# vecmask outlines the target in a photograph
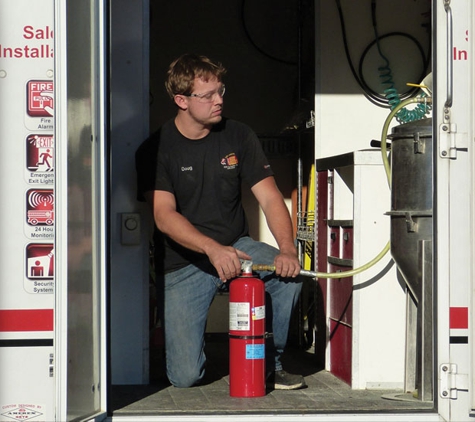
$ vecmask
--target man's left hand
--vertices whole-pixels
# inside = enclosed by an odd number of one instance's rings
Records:
[[[284,277],[290,277],[294,278],[298,276],[300,272],[301,268],[298,258],[295,254],[283,253],[279,253],[281,254],[277,255],[274,261],[275,269],[275,273],[279,276]]]

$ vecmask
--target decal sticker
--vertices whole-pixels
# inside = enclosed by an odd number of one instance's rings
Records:
[[[54,237],[54,194],[52,189],[29,189],[26,194],[26,214],[25,218],[26,222],[25,229],[25,233],[30,239],[47,240],[52,240]]]
[[[254,307],[251,309],[252,315],[252,320],[260,320],[265,318],[265,305],[261,306]]]
[[[25,105],[26,109],[25,117],[25,124],[28,129],[34,132],[41,131],[47,131],[52,132],[54,128],[54,82],[47,80],[31,80],[27,82],[26,89],[26,101]]]
[[[51,135],[31,134],[26,139],[26,165],[28,172],[27,182],[31,184],[53,184],[54,181],[52,173],[54,172],[54,145],[53,136]]]
[[[36,294],[54,294],[54,251],[52,243],[43,244],[37,243],[27,245],[26,250],[26,274],[24,285],[25,290],[29,293]]]
[[[53,89],[54,85],[52,81],[29,81],[27,84],[27,112],[29,116],[38,117],[51,117],[54,115],[53,110],[54,110]]]
[[[239,331],[248,331],[250,328],[250,303],[246,302],[230,302],[229,307],[229,329]]]
[[[254,360],[255,359],[264,359],[265,357],[265,345],[263,344],[247,344],[246,347],[246,359]]]
[[[26,421],[31,420],[40,416],[43,414],[40,410],[42,409],[42,405],[37,405],[27,404],[29,405],[21,404],[19,405],[15,404],[10,405],[5,405],[1,407],[2,412],[1,415],[12,420],[22,421]]]

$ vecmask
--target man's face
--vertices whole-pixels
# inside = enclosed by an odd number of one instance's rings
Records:
[[[224,85],[215,78],[205,81],[197,77],[194,82],[194,88],[192,94],[186,97],[188,108],[188,112],[193,119],[202,124],[207,125],[213,125],[221,121],[222,117]]]

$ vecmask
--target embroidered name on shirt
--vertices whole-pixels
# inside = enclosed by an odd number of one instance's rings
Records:
[[[186,171],[192,171],[193,169],[193,167],[191,166],[187,167],[181,167],[181,171],[185,172]]]
[[[231,153],[222,158],[221,160],[221,164],[223,167],[224,168],[230,170],[236,168],[238,165],[238,159],[235,153]]]

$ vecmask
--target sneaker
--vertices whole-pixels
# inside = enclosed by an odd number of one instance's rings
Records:
[[[279,390],[294,390],[303,388],[307,386],[305,382],[304,377],[300,375],[290,374],[283,370],[275,371],[274,376],[274,389]]]

